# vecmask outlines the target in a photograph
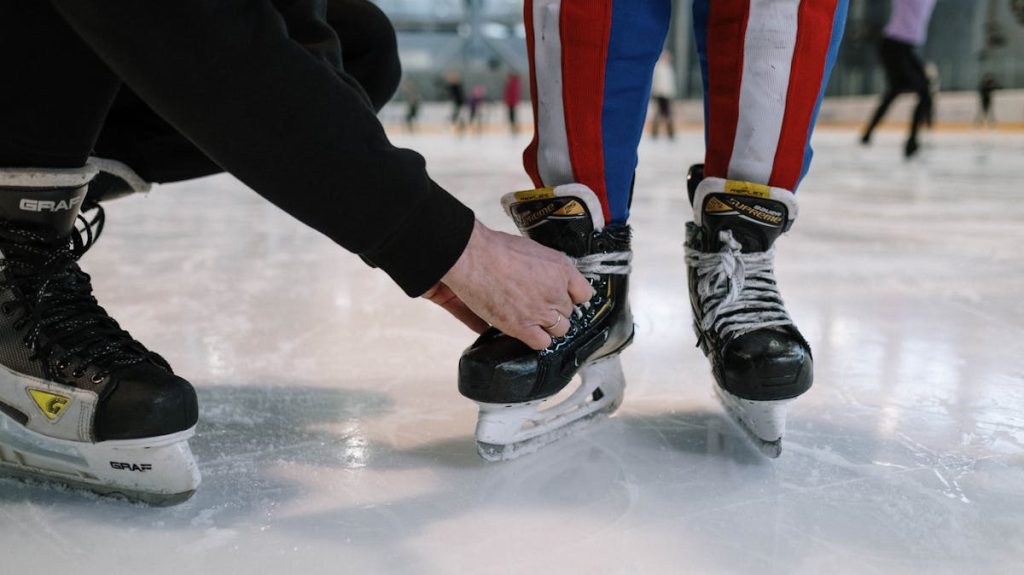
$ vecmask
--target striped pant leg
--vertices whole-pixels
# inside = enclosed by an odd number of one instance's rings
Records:
[[[812,154],[810,139],[826,85],[837,55],[847,11],[848,0],[695,0],[693,5],[695,35],[704,83],[706,140],[705,175],[753,182],[795,191],[810,165]]]
[[[636,149],[641,136],[649,99],[652,73],[667,34],[671,8],[671,0],[525,0],[525,17],[530,64],[531,93],[534,106],[535,137],[524,153],[524,166],[536,186],[554,186],[572,182],[582,183],[593,189],[601,201],[606,222],[626,223],[637,157]]]

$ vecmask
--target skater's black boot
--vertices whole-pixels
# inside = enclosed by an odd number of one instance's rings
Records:
[[[173,374],[167,362],[135,340],[92,297],[90,278],[76,263],[96,239],[102,207],[90,226],[79,213],[96,168],[91,165],[78,170],[0,169],[0,373],[0,472],[59,481],[103,493],[114,493],[162,505],[186,499],[198,486],[198,473],[187,444],[198,417],[196,394],[188,382]]]
[[[502,204],[525,236],[570,256],[595,290],[595,295],[573,313],[567,335],[554,338],[549,349],[538,352],[493,328],[484,333],[462,355],[459,367],[459,391],[482,406],[476,434],[481,455],[489,460],[508,459],[533,450],[569,432],[568,428],[601,413],[611,413],[621,402],[624,382],[617,355],[632,341],[633,325],[627,298],[630,251],[630,230],[628,226],[605,226],[600,205],[592,190],[577,183],[555,188],[508,194]],[[578,372],[584,383],[565,402],[541,411],[539,405],[565,388]]]
[[[709,358],[720,395],[730,410],[753,435],[767,455],[779,455],[785,419],[785,403],[807,391],[812,385],[813,363],[809,346],[789,317],[778,289],[773,270],[774,241],[789,228],[797,215],[795,196],[789,191],[751,183],[702,177],[700,165],[691,169],[688,185],[695,221],[687,223],[686,259],[688,268],[688,284],[698,345]]]

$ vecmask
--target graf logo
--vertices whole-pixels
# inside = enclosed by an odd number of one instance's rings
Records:
[[[67,211],[81,204],[83,198],[77,197],[66,201],[62,200],[57,202],[46,200],[35,200],[27,198],[21,198],[19,206],[22,211],[36,212],[50,212]]]
[[[57,394],[35,389],[29,389],[28,392],[30,396],[45,416],[51,421],[55,421],[59,419],[71,401],[71,398]]]
[[[152,470],[152,465],[145,463],[141,464],[111,461],[110,465],[113,469],[117,470],[137,472],[144,472]]]

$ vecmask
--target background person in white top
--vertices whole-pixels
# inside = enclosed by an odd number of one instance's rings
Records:
[[[862,144],[870,144],[873,131],[884,117],[889,107],[898,95],[908,92],[917,93],[918,102],[913,114],[910,132],[904,148],[904,154],[908,158],[914,155],[919,147],[917,135],[920,125],[929,117],[932,105],[928,79],[921,59],[916,49],[923,45],[927,39],[928,26],[936,0],[892,0],[892,12],[888,23],[884,30],[880,50],[880,57],[887,76],[887,88],[862,137]]]
[[[651,97],[656,106],[655,115],[651,123],[651,135],[656,138],[660,132],[660,127],[664,124],[669,140],[674,139],[674,121],[672,111],[672,101],[676,97],[675,82],[675,76],[669,51],[663,51],[659,59],[656,63],[653,72]]]

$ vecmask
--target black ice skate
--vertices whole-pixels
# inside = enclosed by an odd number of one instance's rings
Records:
[[[160,505],[177,503],[190,497],[199,484],[199,473],[188,444],[198,417],[195,391],[187,381],[174,375],[166,362],[133,339],[93,298],[90,278],[76,262],[95,240],[98,229],[78,215],[89,183],[98,170],[92,164],[76,170],[0,169],[0,473],[40,479]]]
[[[491,461],[511,459],[533,451],[564,436],[599,415],[612,413],[621,403],[625,384],[618,354],[632,341],[633,325],[626,294],[631,252],[629,226],[604,226],[603,213],[596,195],[584,185],[572,184],[552,188],[509,194],[502,199],[503,206],[525,236],[570,256],[595,290],[594,298],[574,311],[567,335],[554,339],[549,349],[538,352],[492,328],[463,353],[459,367],[459,391],[481,405],[476,434],[480,456]],[[578,372],[583,382],[565,401],[542,410],[541,405],[566,387]]]
[[[702,179],[702,166],[691,169],[688,184],[695,222],[687,222],[686,260],[690,296],[698,345],[710,359],[719,397],[727,409],[765,455],[774,458],[780,455],[788,402],[807,391],[812,385],[813,362],[809,346],[789,317],[778,289],[773,270],[774,241],[789,228],[797,215],[796,197],[789,191],[751,183],[712,178]]]

